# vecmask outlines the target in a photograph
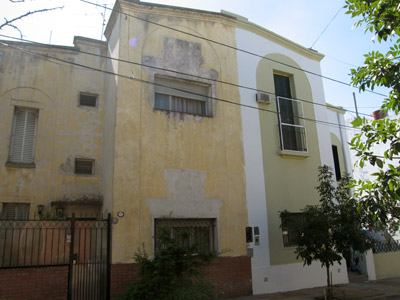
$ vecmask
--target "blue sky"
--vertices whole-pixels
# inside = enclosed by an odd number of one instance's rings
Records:
[[[284,0],[278,1],[272,0],[154,0],[149,2],[179,6],[212,11],[226,10],[246,17],[250,21],[308,48],[312,45],[340,8],[344,6],[345,2],[341,0]],[[25,39],[46,43],[66,45],[72,45],[74,34],[98,39],[102,38],[102,29],[104,9],[76,0],[13,0],[22,2],[12,2],[8,0],[2,0],[0,17],[10,19],[31,10],[49,7],[64,6],[64,9],[34,15],[14,23],[22,32]],[[350,83],[350,68],[363,64],[363,54],[375,49],[387,50],[389,45],[381,45],[371,41],[372,33],[364,34],[364,28],[352,28],[355,21],[346,14],[343,8],[312,48],[325,55],[321,65],[323,75],[341,81]],[[359,94],[356,89],[324,79],[325,97],[327,102],[354,111],[353,92],[355,92],[360,113],[369,114],[378,109],[384,97],[370,93]],[[1,34],[19,37],[19,32],[11,28],[0,31]],[[95,3],[106,4],[111,8],[115,0],[88,0]],[[388,94],[385,90],[378,88],[377,92]],[[349,112],[346,117],[353,117],[355,113]],[[106,11],[106,19],[110,12]]]

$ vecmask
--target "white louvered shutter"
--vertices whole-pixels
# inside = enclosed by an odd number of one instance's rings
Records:
[[[37,114],[38,114],[36,110],[20,109],[16,109],[14,120],[14,124],[11,144],[10,159],[11,162],[22,163],[33,163],[34,145],[35,141],[35,137],[37,122]]]

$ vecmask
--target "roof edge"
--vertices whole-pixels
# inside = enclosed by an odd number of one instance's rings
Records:
[[[321,61],[325,56],[317,51],[310,48],[307,48],[288,39],[282,36],[263,27],[252,22],[248,21],[248,19],[239,15],[226,11],[222,10],[221,12],[224,14],[233,16],[236,19],[237,27],[254,33],[262,37],[269,39],[286,47],[288,47],[295,51],[312,59],[319,61]]]

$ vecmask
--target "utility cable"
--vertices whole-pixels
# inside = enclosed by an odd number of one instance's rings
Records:
[[[103,73],[110,75],[114,75],[120,77],[131,80],[134,80],[142,83],[151,84],[157,86],[167,87],[171,89],[180,91],[188,93],[195,95],[203,96],[203,95],[184,90],[178,88],[174,88],[153,82],[147,81],[142,79],[134,78],[124,75],[109,71],[107,71],[84,65],[73,62],[48,55],[43,54],[13,46],[10,45],[3,42],[0,42],[4,46],[19,50],[26,53],[36,56],[40,56],[45,60],[55,64],[67,67],[75,66]],[[318,120],[314,119],[297,116],[291,116],[303,120],[321,124],[332,127],[342,128],[349,129],[355,131],[360,131],[360,129],[345,125]],[[232,101],[215,97],[208,97],[210,99],[239,106],[253,109],[267,112],[275,114],[278,114],[278,112],[261,108],[234,102]],[[64,65],[57,63],[53,62],[51,59],[61,62],[68,64]],[[391,159],[400,159],[400,157],[394,157]],[[375,156],[383,158],[385,158],[381,156]]]
[[[165,25],[146,19],[123,12],[119,10],[115,10],[116,12],[136,19],[145,22],[168,29],[174,31],[197,38],[202,39],[211,43],[226,47],[233,50],[254,56],[280,64],[315,76],[344,85],[351,87],[356,88],[356,87],[350,84],[340,80],[325,76],[315,72],[307,70],[285,63],[260,55],[247,50],[241,49],[231,45],[226,44],[204,37],[191,33]],[[91,5],[98,6],[104,8],[104,6],[85,0],[80,0],[80,1]],[[371,93],[379,95],[384,97],[388,97],[387,95],[370,90],[366,90],[364,91]],[[105,8],[112,11],[115,8]]]
[[[155,86],[159,86],[199,96],[204,96],[204,95],[185,90],[178,88],[167,86],[157,83],[117,73],[85,65],[79,63],[73,62],[49,55],[36,52],[18,47],[2,42],[0,42],[4,46],[14,49],[27,53],[31,55],[38,56],[47,61],[53,63],[53,60],[67,64],[66,66],[71,65],[94,71],[116,76],[127,79],[136,81],[141,83],[150,84]],[[277,111],[270,110],[263,108],[253,106],[246,104],[238,103],[230,100],[214,97],[208,96],[209,99],[234,105],[271,113],[278,114]],[[341,128],[345,128],[355,130],[360,130],[350,126],[333,123],[326,121],[319,120],[297,116],[292,116],[305,121],[313,122],[329,126]]]
[[[75,47],[69,47],[68,50],[79,53],[90,55],[97,57],[114,60],[115,61],[131,64],[143,67],[146,67],[158,70],[165,71],[181,75],[189,76],[195,78],[212,81],[240,88],[251,90],[257,92],[265,93],[277,96],[274,92],[267,91],[254,88],[220,80],[212,79],[205,77],[187,73],[173,70],[135,62],[107,56],[99,54],[84,51]],[[13,39],[30,43],[37,45],[44,46],[49,46],[46,44],[39,43],[33,41],[9,36],[0,34],[0,36]],[[326,107],[329,106],[326,104],[320,103],[309,100],[298,98],[292,98],[292,99],[301,101],[305,103]],[[358,114],[370,117],[370,114],[360,113]],[[355,113],[355,111],[347,110],[346,111]]]
[[[342,6],[341,6],[334,16],[329,22],[327,25],[316,39],[310,47],[311,50],[313,47],[324,33],[333,21],[337,16],[339,13],[343,8]]]

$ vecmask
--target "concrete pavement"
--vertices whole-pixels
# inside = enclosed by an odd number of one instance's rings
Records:
[[[334,285],[334,297],[341,300],[346,299],[358,299],[391,300],[400,299],[400,278],[392,278],[387,279],[372,281],[355,282],[343,285]],[[278,299],[305,300],[324,299],[324,287],[320,287],[318,288],[306,289],[288,292],[258,295],[227,299],[230,300],[274,300]]]

